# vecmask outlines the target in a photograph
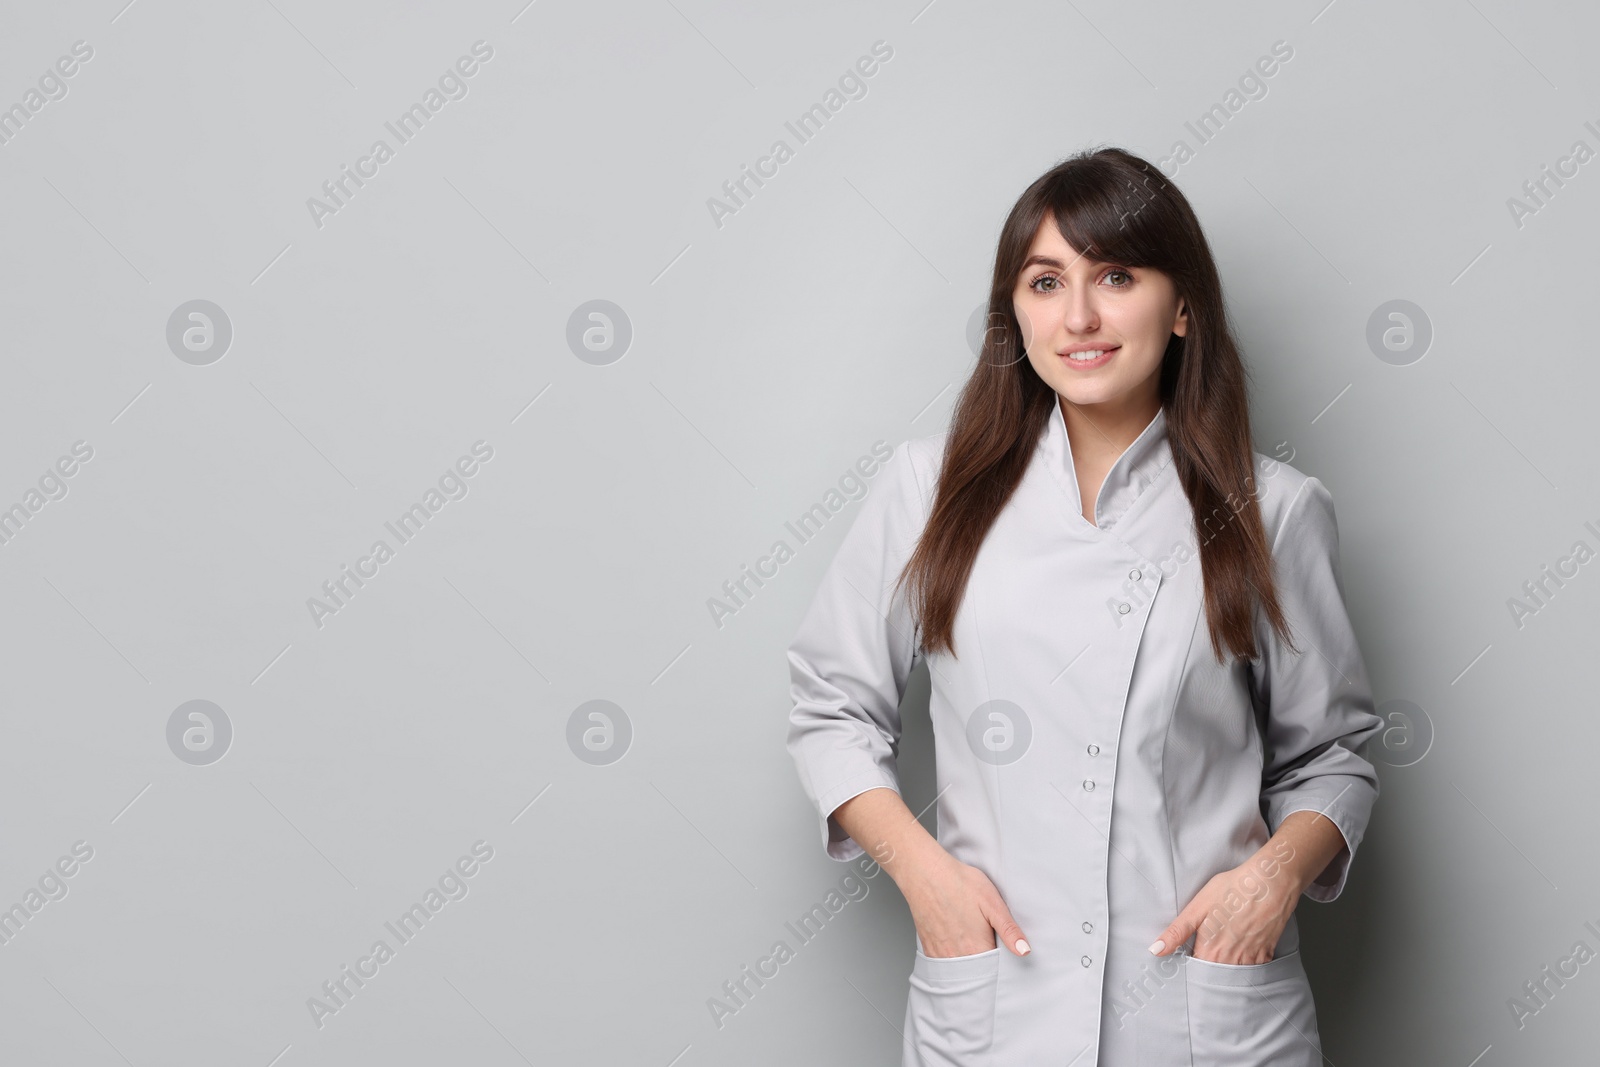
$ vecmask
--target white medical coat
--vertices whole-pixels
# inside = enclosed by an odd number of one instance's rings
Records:
[[[930,958],[916,945],[904,1026],[904,1066],[1311,1067],[1322,1062],[1314,1008],[1292,916],[1268,964],[1226,965],[1182,954],[1155,958],[1146,948],[1213,875],[1247,861],[1294,810],[1317,810],[1337,824],[1349,849],[1303,894],[1321,902],[1340,896],[1379,791],[1363,745],[1380,727],[1365,667],[1344,604],[1333,502],[1320,481],[1257,452],[1258,498],[1275,561],[1279,597],[1301,654],[1290,653],[1257,610],[1258,661],[1216,660],[1208,636],[1194,518],[1173,466],[1164,409],[1114,463],[1098,493],[1094,525],[1084,518],[1062,411],[1057,403],[1021,483],[985,537],[953,626],[958,654],[928,656],[937,784],[937,839],[954,857],[986,873],[1025,932],[1032,952],[1021,959],[1002,946],[972,956]],[[898,790],[899,700],[921,649],[903,589],[890,590],[927,520],[946,434],[905,441],[872,482],[788,649],[793,701],[788,742],[830,858],[849,862],[864,853],[831,816],[841,803],[876,786]]]

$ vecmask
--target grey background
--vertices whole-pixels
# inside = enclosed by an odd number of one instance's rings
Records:
[[[95,54],[0,150],[6,386],[0,398],[0,507],[16,505],[78,440],[94,453],[0,550],[5,665],[0,674],[0,908],[19,902],[78,840],[94,853],[0,950],[0,1060],[8,1064],[895,1063],[913,940],[903,899],[881,876],[721,1027],[707,1006],[852,869],[826,860],[783,744],[788,701],[784,647],[855,509],[851,505],[718,628],[706,605],[873,445],[938,432],[973,361],[966,326],[986,293],[999,224],[1028,181],[1074,149],[1110,142],[1157,160],[1280,39],[1295,53],[1175,176],[1205,223],[1254,377],[1257,447],[1322,478],[1338,502],[1346,591],[1381,702],[1405,700],[1376,816],[1343,899],[1299,909],[1330,1061],[1369,1064],[1571,1063],[1592,1055],[1600,963],[1589,963],[1519,1029],[1507,1001],[1600,925],[1600,873],[1593,851],[1598,564],[1587,564],[1519,628],[1507,601],[1600,526],[1592,421],[1594,248],[1600,162],[1590,162],[1519,228],[1506,202],[1600,123],[1595,8],[1575,3],[887,4],[233,3],[4,4],[0,104],[9,108],[79,39]],[[495,51],[453,99],[320,229],[305,205],[479,39]],[[306,1004],[481,839],[495,851],[451,901],[320,1029]],[[320,629],[306,606],[480,439],[494,457]],[[167,346],[168,317],[198,298],[222,307],[234,334],[222,359],[193,366]],[[168,718],[191,699],[222,707],[234,733],[222,759],[197,767],[168,747]],[[597,767],[568,747],[568,719],[589,700],[614,701],[633,729],[622,759]],[[1435,332],[1427,353],[1394,366],[1367,344],[1368,320],[1390,300],[1414,301]],[[613,301],[633,330],[628,351],[602,366],[579,358],[567,341],[571,316],[592,300]],[[784,130],[881,39],[894,53],[809,144]],[[720,228],[705,203],[781,137],[796,154]],[[932,799],[923,676],[907,696],[906,791],[915,811]]]

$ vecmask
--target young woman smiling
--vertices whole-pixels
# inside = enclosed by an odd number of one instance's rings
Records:
[[[1189,202],[1152,164],[1111,147],[1070,158],[1034,181],[1011,211],[998,242],[983,349],[946,432],[903,443],[860,508],[789,649],[793,702],[788,743],[832,858],[877,857],[907,899],[918,936],[905,1021],[905,1064],[1288,1066],[1320,1064],[1320,1040],[1293,913],[1301,897],[1330,902],[1341,893],[1379,789],[1363,746],[1382,726],[1343,599],[1332,497],[1319,480],[1252,450],[1245,369],[1228,325],[1217,268]],[[900,797],[896,764],[905,680],[918,659],[929,667],[937,781],[937,839],[922,828]]]

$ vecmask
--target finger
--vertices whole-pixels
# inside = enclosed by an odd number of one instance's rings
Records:
[[[1000,942],[1018,956],[1026,956],[1031,950],[1024,937],[1023,932],[1003,902],[996,899],[985,912],[986,917],[996,932]]]
[[[1151,953],[1158,956],[1168,955],[1187,940],[1197,930],[1197,922],[1185,913],[1180,915],[1174,922],[1167,927],[1149,947]]]

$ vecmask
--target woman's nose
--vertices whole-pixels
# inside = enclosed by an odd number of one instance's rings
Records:
[[[1075,334],[1091,334],[1098,326],[1098,313],[1092,292],[1069,287],[1063,298],[1065,302],[1063,323],[1067,330]]]

